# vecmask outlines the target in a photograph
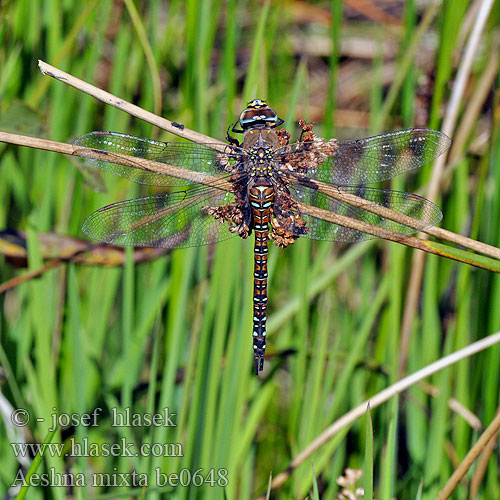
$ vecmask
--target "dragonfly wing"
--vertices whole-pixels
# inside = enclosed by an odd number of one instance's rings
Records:
[[[439,208],[427,199],[414,194],[392,190],[364,187],[340,186],[338,190],[364,199],[368,202],[389,208],[393,211],[411,217],[420,223],[418,230],[368,211],[359,206],[353,206],[346,202],[335,199],[323,193],[301,186],[303,195],[300,201],[305,204],[310,205],[357,220],[364,222],[376,227],[390,230],[405,235],[414,233],[437,224],[442,219],[442,214]],[[373,235],[351,228],[328,222],[318,218],[303,214],[302,217],[306,220],[309,231],[304,236],[314,239],[320,240],[346,242],[353,242],[380,237],[384,235]]]
[[[113,163],[113,153],[130,156],[133,163],[133,156],[186,169],[191,171],[216,175],[226,172],[231,169],[241,154],[237,152],[229,145],[221,152],[214,149],[208,145],[189,143],[162,142],[130,135],[112,132],[91,132],[77,138],[73,144],[86,149],[78,150],[78,156],[84,157],[91,166],[129,179],[137,183],[158,186],[182,186],[189,185],[190,181],[173,177],[162,173],[152,172],[139,168]],[[109,152],[109,161],[97,159],[94,150]]]
[[[337,185],[354,185],[372,183],[387,180],[399,174],[416,169],[436,158],[447,150],[451,141],[446,135],[438,131],[427,129],[420,128],[400,131],[363,139],[353,140],[342,140],[332,139],[328,141],[318,140],[309,145],[299,142],[282,148],[276,151],[276,158],[288,165],[289,170],[305,168],[311,168],[307,175],[321,181]]]
[[[214,188],[194,188],[183,191],[145,197],[111,204],[98,210],[88,217],[82,228],[83,232],[93,239],[116,245],[124,245],[172,248],[199,246],[227,239],[233,236],[228,227],[207,214],[206,208],[226,203],[235,198],[233,194]]]

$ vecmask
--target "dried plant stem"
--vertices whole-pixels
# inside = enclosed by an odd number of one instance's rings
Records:
[[[87,247],[83,249],[79,249],[73,253],[63,258],[58,258],[51,260],[46,264],[38,268],[4,282],[0,284],[0,295],[22,284],[32,280],[42,275],[51,269],[66,263],[73,262],[76,258],[85,253],[100,245],[95,243],[87,243]]]
[[[497,434],[500,428],[500,413],[499,411],[493,420],[467,454],[463,460],[456,469],[444,487],[439,493],[436,500],[445,500],[450,497],[450,496],[456,488],[458,484],[468,471],[475,460],[488,444]]]
[[[459,415],[473,429],[477,431],[483,431],[483,425],[479,417],[453,397],[448,399],[448,406],[451,411]],[[418,387],[424,392],[436,400],[441,394],[440,389],[436,386],[426,382],[421,382]]]
[[[462,61],[458,69],[454,85],[447,108],[446,114],[443,121],[442,132],[451,137],[452,137],[466,85],[475,55],[478,49],[479,43],[488,17],[495,0],[484,0],[478,13],[463,55]],[[435,161],[428,194],[429,199],[433,201],[437,198],[439,187],[439,183],[446,158],[444,154]]]
[[[493,0],[485,0],[479,10],[464,52],[447,109],[442,128],[442,132],[452,138],[458,112],[474,57],[477,51],[480,39],[493,4]],[[416,314],[423,274],[425,259],[425,254],[417,252],[413,255],[412,270],[409,282],[401,328],[401,336],[399,374],[405,373],[407,354],[410,343],[411,329]],[[447,155],[442,155],[435,160],[427,196],[432,201],[436,201]]]
[[[488,464],[495,449],[497,445],[498,430],[490,439],[484,448],[480,456],[471,478],[470,485],[470,490],[469,499],[475,499],[479,491],[480,485],[483,479],[487,469]],[[498,415],[500,412],[500,406],[497,410]]]
[[[437,247],[435,242],[431,247],[428,241],[413,236],[403,235],[399,233],[344,216],[330,211],[298,203],[303,213],[330,222],[355,229],[372,235],[421,250],[425,252],[432,253],[437,255],[444,256],[443,252],[444,248]],[[464,260],[450,256],[452,259],[467,262],[464,258]],[[363,208],[371,212],[372,208],[363,206]]]
[[[189,170],[159,162],[154,162],[143,158],[135,157],[113,153],[112,158],[113,162],[118,164],[132,167],[163,174],[195,182],[209,186],[217,185],[220,189],[230,191],[232,186],[228,181],[224,182],[222,179],[206,174]],[[85,158],[91,157],[103,161],[110,161],[110,154],[109,152],[92,149],[65,143],[9,133],[4,132],[0,132],[0,142],[4,142],[24,146]]]
[[[500,259],[500,249],[498,248],[446,230],[438,227],[429,227],[423,230],[423,222],[406,215],[398,213],[388,208],[369,201],[363,198],[343,191],[321,182],[312,180],[312,184],[316,185],[319,191],[326,194],[332,198],[349,204],[356,207],[361,208],[382,217],[402,224],[438,238],[446,240],[494,258]]]
[[[52,77],[83,92],[88,94],[105,103],[113,106],[132,115],[180,137],[182,137],[198,143],[211,143],[216,150],[217,143],[221,145],[221,149],[228,146],[223,142],[187,128],[174,125],[173,122],[158,116],[94,86],[39,60],[39,67],[42,73]]]
[[[408,236],[322,209],[302,204],[298,204],[303,213],[334,223],[354,229],[431,253],[449,257],[462,262],[468,261],[448,254],[445,247],[436,243],[432,244],[416,237]],[[123,165],[159,173],[209,186],[215,186],[221,190],[232,191],[232,186],[230,182],[208,174],[192,171],[166,164],[135,157],[113,153],[113,162]],[[0,141],[80,157],[92,157],[99,160],[109,161],[110,157],[108,152],[85,148],[64,143],[3,132],[0,132]],[[374,203],[318,181],[313,181],[318,190],[336,199],[350,204],[402,224],[418,230],[422,229],[422,222]],[[494,258],[500,259],[500,249],[475,241],[452,232],[436,228],[429,228],[424,231],[433,234],[438,234],[442,238]]]
[[[422,380],[461,360],[469,357],[500,342],[500,331],[484,338],[434,362],[420,370],[400,380],[377,394],[350,411],[334,422],[291,461],[287,469],[276,476],[272,482],[272,490],[280,487],[288,478],[294,469],[300,465],[317,450],[343,429],[351,425],[359,418],[365,415],[368,404],[372,410],[387,401],[394,396],[401,393]],[[489,431],[488,439],[484,439],[485,444],[493,433]],[[258,499],[263,500],[265,495]],[[486,431],[480,439],[485,435]]]
[[[40,276],[49,270],[62,264],[69,261],[71,259],[54,259],[49,262],[41,267],[32,271],[27,272],[24,274],[11,279],[5,282],[0,284],[0,295],[6,292],[11,289]]]
[[[500,257],[500,249],[491,245],[483,243],[468,237],[437,227],[430,227],[423,231],[422,232],[434,237],[446,240],[474,251],[499,259]]]
[[[69,155],[73,155],[75,148],[72,144],[63,143],[55,141],[34,137],[26,136],[0,131],[0,142],[33,148],[42,150],[55,152]]]
[[[471,132],[478,122],[482,108],[491,91],[498,73],[499,61],[498,41],[496,38],[487,64],[484,72],[479,79],[476,86],[471,94],[470,99],[467,103],[448,156],[448,166],[444,169],[443,178],[448,175],[448,171],[456,166],[465,148],[467,142],[467,138],[470,137]]]

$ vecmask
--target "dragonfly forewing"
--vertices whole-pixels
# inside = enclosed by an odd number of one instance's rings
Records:
[[[166,173],[153,172],[133,165],[133,157],[140,158],[173,166],[196,172],[217,175],[227,172],[227,163],[235,163],[240,155],[229,144],[223,152],[211,148],[210,144],[172,143],[153,140],[131,135],[112,132],[91,132],[77,138],[73,144],[87,150],[80,150],[78,155],[86,159],[87,163],[100,170],[124,177],[141,184],[166,187],[173,186],[185,186],[191,184],[189,180],[170,176]],[[131,166],[113,163],[113,154],[127,155],[131,157]],[[103,151],[110,153],[106,160],[97,157],[94,150]]]
[[[431,161],[446,151],[450,144],[450,139],[444,134],[438,131],[420,128],[400,131],[363,139],[347,140],[332,139],[328,141],[321,140],[308,145],[300,142],[279,149],[276,153],[276,162],[289,163],[292,167],[306,157],[312,167],[308,175],[318,180],[337,185],[354,185],[374,183],[390,179],[399,174],[416,169]]]

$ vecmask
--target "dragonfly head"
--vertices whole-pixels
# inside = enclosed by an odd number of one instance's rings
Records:
[[[267,105],[267,101],[259,99],[254,99],[247,104],[247,108],[242,112],[239,119],[239,123],[243,132],[253,128],[273,128],[283,123],[283,120],[279,119],[275,110]]]

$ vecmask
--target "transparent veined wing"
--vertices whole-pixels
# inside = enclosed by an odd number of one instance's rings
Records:
[[[89,216],[82,226],[83,232],[93,239],[116,245],[148,246],[153,247],[176,248],[205,245],[230,238],[236,233],[230,232],[227,224],[223,224],[207,213],[207,208],[221,205],[234,201],[234,194],[212,187],[193,187],[185,190],[114,203],[98,210]]]
[[[362,186],[334,186],[340,194],[345,193],[366,200],[368,204],[375,203],[380,206],[389,208],[393,211],[411,217],[417,223],[418,229],[399,223],[364,209],[361,201],[361,206],[354,206],[344,201],[333,198],[324,193],[304,186],[300,186],[301,195],[300,202],[370,224],[376,227],[390,230],[405,235],[420,231],[437,224],[442,218],[442,214],[439,208],[428,200],[415,194],[386,189],[373,188]],[[304,236],[313,239],[331,241],[348,242],[350,243],[384,236],[365,233],[359,230],[325,221],[325,220],[308,215],[300,215],[305,219],[309,230]]]
[[[349,140],[342,140],[332,139],[324,142],[320,141],[308,144],[299,142],[281,148],[275,151],[276,162],[287,165],[290,170],[297,166],[304,168],[310,165],[311,171],[307,172],[309,176],[321,181],[336,185],[359,185],[387,180],[399,174],[416,169],[436,158],[447,150],[451,141],[446,135],[438,131],[422,128],[399,131],[363,139]]]
[[[191,184],[189,180],[173,177],[162,173],[152,172],[139,168],[113,163],[113,157],[115,153],[148,160],[163,163],[195,172],[216,175],[227,173],[230,167],[237,163],[242,154],[238,152],[230,145],[225,146],[220,152],[207,145],[190,143],[163,142],[126,134],[99,131],[85,134],[77,138],[73,144],[87,150],[79,150],[78,155],[84,158],[92,167],[124,177],[141,184],[160,186],[185,186]],[[108,160],[97,159],[93,150],[106,151]]]

